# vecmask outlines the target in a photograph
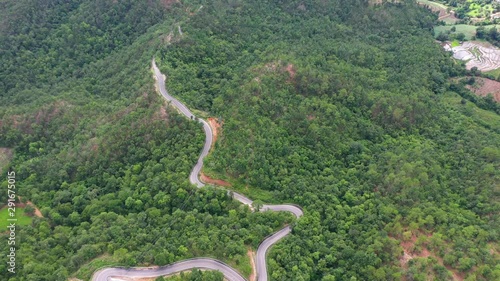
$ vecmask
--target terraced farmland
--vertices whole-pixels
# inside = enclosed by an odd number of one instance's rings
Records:
[[[453,57],[462,60],[467,61],[466,65],[467,69],[471,69],[474,67],[484,72],[489,71],[500,68],[500,49],[490,45],[469,41],[462,44],[453,48],[449,45],[445,46],[445,49],[453,51]]]

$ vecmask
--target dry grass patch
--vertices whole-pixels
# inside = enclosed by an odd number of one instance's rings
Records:
[[[13,150],[9,148],[0,148],[0,173],[4,174],[4,169],[9,163],[12,158],[13,154]]]

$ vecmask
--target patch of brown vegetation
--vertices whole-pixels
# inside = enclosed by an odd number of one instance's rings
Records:
[[[138,104],[136,103],[132,103],[132,104],[113,114],[111,118],[112,118],[112,122],[118,121],[122,119],[126,116],[130,114],[132,112],[136,111],[138,107]]]
[[[12,159],[13,153],[12,149],[8,148],[0,148],[0,173],[4,174],[3,173],[3,170],[5,166],[7,166],[11,159]]]
[[[464,280],[465,276],[465,273],[459,272],[455,269],[449,266],[445,266],[442,258],[429,251],[425,246],[421,246],[421,252],[415,252],[415,244],[418,238],[416,235],[412,235],[411,239],[405,241],[401,241],[400,245],[403,249],[403,254],[399,260],[402,268],[407,268],[407,264],[411,259],[416,258],[423,258],[432,257],[437,260],[439,265],[444,266],[447,270],[451,272],[453,277],[453,280],[460,281]],[[433,234],[425,234],[427,237],[431,237]],[[394,240],[396,238],[390,237]]]
[[[173,34],[174,35],[172,31],[166,35],[159,36],[161,37],[160,38],[163,44],[167,45],[171,43],[173,38]],[[157,87],[156,85],[155,87]]]
[[[499,252],[500,245],[493,243],[488,243],[490,249],[489,250],[490,254],[493,255],[499,256],[500,254],[500,250]]]
[[[160,109],[160,115],[162,119],[167,119],[168,115],[165,107],[163,105]]]
[[[93,152],[97,152],[99,148],[99,145],[97,141],[97,138],[93,137],[95,138],[90,139],[89,141],[91,145],[91,149]]]
[[[296,70],[294,69],[294,65],[292,64],[288,64],[285,69],[289,74],[291,79],[293,79],[294,78],[296,74]]]
[[[473,92],[477,95],[482,96],[487,96],[488,94],[492,94],[494,100],[498,102],[500,102],[500,82],[493,80],[485,78],[482,78],[476,77],[476,83],[473,85],[467,85],[467,88]]]
[[[286,81],[288,82],[292,81],[295,78],[296,74],[296,69],[294,65],[290,63],[289,63],[285,66],[283,62],[280,60],[276,61],[275,61],[267,63],[261,68],[257,68],[253,70],[257,72],[258,72],[259,76],[258,76],[253,79],[259,83],[260,83],[260,75],[264,72],[264,73],[277,72],[282,73],[286,72],[288,73],[290,78]]]
[[[231,185],[230,183],[223,180],[218,179],[214,179],[208,176],[202,172],[201,173],[200,177],[201,181],[202,181],[209,184],[217,185],[227,187],[231,187]]]
[[[179,3],[181,2],[178,0],[161,0],[160,2],[163,7],[167,9],[170,9],[174,4]]]
[[[65,101],[56,101],[56,102],[52,104],[47,108],[42,109],[37,112],[35,118],[35,122],[38,124],[47,124],[49,123],[65,109],[71,107],[71,105]]]
[[[32,125],[35,124],[43,126],[50,123],[53,119],[63,114],[70,108],[73,106],[65,101],[57,101],[55,102],[44,106],[35,112],[25,114],[21,115],[15,115],[5,116],[3,121],[0,121],[0,129],[4,126],[10,126],[13,128],[15,128],[25,134],[30,134],[33,132]]]
[[[256,281],[256,267],[254,259],[256,253],[249,248],[247,251],[247,254],[250,260],[251,265],[252,269],[252,271],[249,277],[249,281]]]
[[[167,110],[167,106],[166,105],[162,105],[157,112],[154,113],[152,117],[152,120],[158,120],[167,121],[168,123],[169,118],[169,114]]]
[[[15,128],[26,134],[30,134],[32,131],[30,123],[31,123],[28,119],[27,115],[22,115],[24,116],[18,115],[9,115],[11,116],[7,116],[3,117],[6,119],[0,121],[0,129],[4,127],[8,127]]]
[[[264,65],[264,69],[269,72],[273,72],[277,70],[277,66],[282,63],[280,62],[282,61],[278,61],[276,62],[271,62]]]

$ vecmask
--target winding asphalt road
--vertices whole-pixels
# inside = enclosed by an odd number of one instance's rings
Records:
[[[121,277],[155,277],[167,275],[196,268],[221,271],[228,281],[247,281],[244,277],[234,269],[228,265],[218,260],[207,258],[195,258],[174,263],[166,266],[160,267],[130,268],[107,268],[97,271],[92,278],[93,281],[109,281],[113,278],[115,280]],[[165,87],[165,76],[161,73],[153,58],[152,65],[161,95],[182,114],[187,117],[202,123],[206,137],[204,147],[196,164],[193,168],[189,178],[191,183],[201,187],[206,186],[198,177],[202,168],[204,156],[207,156],[212,145],[213,135],[211,128],[205,120],[196,117],[186,106],[168,93]],[[259,245],[256,256],[256,273],[258,281],[268,281],[268,276],[266,262],[266,254],[269,248],[291,232],[291,227],[287,226],[268,237]],[[263,205],[259,211],[287,211],[292,213],[298,218],[302,216],[303,212],[299,206],[285,204],[283,205]],[[232,195],[234,199],[252,208],[252,200],[239,193],[228,191]]]

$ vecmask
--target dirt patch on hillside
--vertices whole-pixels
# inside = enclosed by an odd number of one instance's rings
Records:
[[[4,120],[0,120],[0,128],[5,126],[17,129],[18,130],[25,134],[33,134],[33,124],[44,126],[50,123],[54,119],[70,111],[70,109],[74,106],[65,101],[57,101],[51,104],[45,105],[40,108],[35,112],[32,112],[21,115],[13,115],[5,116]]]
[[[483,78],[476,78],[476,82],[473,86],[467,85],[467,88],[476,94],[480,96],[486,96],[491,93],[495,101],[500,102],[500,82],[494,80]]]
[[[52,120],[58,116],[60,116],[63,111],[68,109],[72,107],[68,102],[64,101],[56,101],[56,102],[46,108],[44,108],[38,111],[35,116],[35,123],[38,124],[47,124],[51,122]]]
[[[212,130],[213,136],[212,147],[212,149],[218,137],[219,135],[220,137],[221,129],[223,124],[218,122],[216,118],[211,117],[207,119],[210,126]]]
[[[204,182],[210,184],[222,186],[229,187],[232,185],[230,183],[223,180],[218,179],[214,179],[208,176],[202,172],[200,176],[200,179]]]
[[[36,217],[43,218],[43,216],[41,212],[31,201],[28,201],[24,203],[17,203],[15,207],[24,208],[28,205],[29,205],[35,209],[34,214]],[[23,199],[20,196],[19,195],[19,200]]]
[[[255,254],[254,250],[253,252],[250,248],[247,250],[247,254],[250,260],[251,265],[252,269],[252,272],[249,277],[249,281],[256,281],[256,266],[254,260]]]
[[[163,105],[160,109],[160,115],[162,119],[166,119],[168,116],[166,109]]]
[[[288,64],[286,68],[285,69],[289,74],[292,79],[294,78],[296,74],[296,70],[294,69],[294,65],[292,64]]]
[[[401,241],[400,244],[403,249],[403,254],[399,260],[402,268],[407,268],[407,264],[411,259],[416,258],[423,258],[432,257],[437,260],[439,265],[444,266],[447,270],[451,272],[453,277],[453,280],[458,281],[463,281],[465,277],[465,273],[459,272],[455,269],[449,266],[445,266],[441,257],[439,257],[430,251],[424,246],[421,246],[421,251],[416,253],[415,248],[415,244],[417,241],[417,235],[412,235],[411,239],[406,241]],[[429,237],[433,235],[427,235]]]
[[[169,113],[168,113],[166,105],[162,105],[157,112],[155,112],[152,118],[152,120],[156,121],[157,120],[169,121]]]
[[[27,200],[27,205],[31,205],[35,210],[34,215],[38,217],[43,218],[43,216],[41,212],[32,202],[28,201]]]
[[[280,60],[276,61],[270,62],[264,65],[265,66],[261,68],[257,68],[254,70],[260,74],[258,76],[253,79],[260,83],[260,76],[264,73],[269,73],[273,72],[282,73],[288,73],[290,78],[286,81],[290,82],[296,75],[296,68],[293,64],[289,63],[285,65],[285,62],[284,62]]]

